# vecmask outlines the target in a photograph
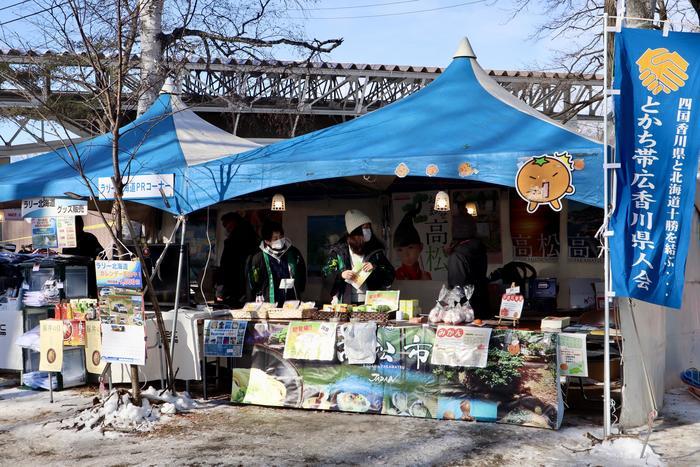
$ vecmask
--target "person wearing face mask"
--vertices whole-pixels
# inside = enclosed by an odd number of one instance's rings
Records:
[[[285,237],[283,228],[278,222],[267,221],[263,224],[261,232],[262,240],[259,246],[259,251],[249,257],[246,268],[247,284],[247,300],[251,302],[262,296],[264,302],[274,303],[280,308],[286,300],[300,300],[306,286],[306,267],[303,257],[297,248],[293,246],[291,240]]]
[[[323,269],[323,275],[326,281],[326,290],[330,289],[331,300],[336,303],[364,303],[366,290],[387,290],[394,282],[395,270],[385,255],[383,243],[373,233],[370,217],[358,210],[352,209],[346,212],[345,221],[347,233],[339,242],[330,248],[328,259]],[[357,275],[354,271],[360,269],[371,273],[359,290],[345,281],[355,279]]]

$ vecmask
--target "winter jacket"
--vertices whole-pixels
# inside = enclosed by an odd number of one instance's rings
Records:
[[[281,307],[285,300],[300,300],[305,289],[307,272],[305,262],[299,250],[291,245],[284,254],[278,259],[261,250],[249,257],[246,268],[247,284],[247,301],[254,301],[258,295],[262,295],[265,302],[274,303]],[[285,290],[279,289],[280,279],[294,278],[294,289]]]
[[[489,317],[488,284],[486,273],[488,265],[487,253],[486,248],[482,241],[478,239],[470,239],[459,243],[454,249],[448,258],[448,286],[452,288],[457,286],[474,285],[474,293],[469,301],[475,313],[475,317],[482,319]]]
[[[240,307],[245,300],[246,290],[246,285],[245,268],[248,257],[258,251],[258,240],[252,228],[247,224],[240,226],[230,234],[225,241],[216,282],[217,286],[221,288],[221,294],[216,293],[227,303],[233,307]]]
[[[325,284],[324,290],[330,290],[330,297],[338,296],[341,303],[350,298],[343,296],[348,285],[341,276],[343,271],[352,269],[349,246],[346,237],[330,248],[328,259],[322,270]],[[370,263],[375,267],[365,282],[367,290],[386,290],[392,285],[395,275],[394,267],[387,258],[381,245],[377,240],[372,239],[365,245],[370,253],[365,255],[365,261]]]

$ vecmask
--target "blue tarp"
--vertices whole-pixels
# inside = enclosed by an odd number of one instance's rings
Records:
[[[603,205],[601,144],[562,127],[533,110],[496,84],[479,66],[473,56],[456,57],[438,79],[420,91],[390,105],[348,122],[268,146],[205,162],[188,165],[175,131],[171,96],[163,94],[149,111],[124,129],[121,141],[124,162],[134,155],[130,174],[175,173],[175,198],[166,209],[161,198],[137,201],[174,212],[187,213],[229,199],[268,188],[311,180],[362,175],[394,175],[398,164],[405,163],[412,175],[425,176],[428,165],[435,164],[439,170],[438,177],[459,179],[459,166],[467,162],[475,171],[463,179],[514,187],[517,166],[534,156],[566,151],[585,163],[585,169],[574,171],[573,182],[576,189],[573,199],[599,207]],[[71,167],[53,153],[0,168],[0,201],[16,200],[36,196],[61,196],[68,191],[86,195],[87,191]],[[78,145],[89,178],[95,185],[98,177],[111,176],[110,135],[103,135]],[[208,144],[218,144],[216,138]]]

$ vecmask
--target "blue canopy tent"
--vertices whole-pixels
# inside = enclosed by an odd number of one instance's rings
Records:
[[[573,181],[576,191],[570,198],[599,207],[603,205],[602,176],[603,151],[600,143],[568,129],[531,108],[498,85],[479,65],[468,41],[464,39],[449,67],[433,83],[411,96],[351,121],[268,146],[253,149],[254,144],[231,135],[200,119],[175,96],[163,94],[145,114],[123,128],[120,141],[122,169],[131,175],[175,173],[175,197],[166,204],[162,198],[133,200],[178,214],[186,214],[231,198],[282,185],[312,180],[363,175],[394,175],[402,162],[412,175],[425,175],[428,165],[437,165],[439,177],[460,179],[459,167],[467,162],[471,168],[467,179],[513,187],[519,166],[534,156],[566,151],[575,158],[583,160],[583,169],[574,172]],[[107,134],[80,143],[73,148],[61,149],[0,169],[0,202],[40,196],[63,196],[68,191],[87,197],[88,191],[74,169],[64,162],[69,150],[80,154],[88,178],[96,189],[98,178],[112,176],[111,135]]]
[[[439,177],[460,179],[459,166],[466,162],[471,166],[467,179],[513,187],[518,166],[536,156],[565,151],[583,162],[573,174],[574,193],[570,198],[590,205],[603,207],[603,149],[601,143],[568,129],[531,108],[498,85],[478,64],[468,41],[464,39],[449,67],[432,83],[420,91],[397,102],[348,122],[254,150],[190,167],[188,185],[198,189],[188,191],[189,206],[201,207],[260,190],[303,181],[363,175],[394,175],[401,162],[409,169],[409,175],[425,176],[428,165],[437,165]]]
[[[255,143],[235,136],[203,120],[185,106],[177,96],[163,92],[153,105],[136,120],[120,129],[120,165],[125,183],[132,175],[175,174],[174,198],[165,203],[162,197],[133,200],[177,214],[186,214],[196,209],[187,203],[187,173],[190,166],[247,151],[257,147]],[[0,202],[20,200],[35,197],[65,197],[66,191],[87,197],[90,193],[74,166],[79,159],[83,167],[85,174],[96,194],[100,192],[98,178],[113,176],[112,155],[112,134],[105,134],[15,163],[0,169]]]

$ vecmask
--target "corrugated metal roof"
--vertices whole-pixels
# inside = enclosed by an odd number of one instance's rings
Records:
[[[443,72],[445,68],[440,67],[380,64],[341,63],[329,62],[301,62],[273,60],[231,59],[212,58],[211,64],[238,66],[281,67],[345,70],[402,72],[419,73],[433,73],[438,74]],[[601,80],[603,76],[586,73],[549,72],[519,70],[488,70],[489,75],[496,77],[512,77],[562,79]],[[17,49],[0,49],[0,56],[15,57],[67,57],[71,55],[67,52],[58,52],[50,50],[39,51],[35,50],[22,51]],[[190,63],[207,64],[206,57],[194,56],[190,58]],[[139,60],[138,55],[133,55],[132,60]]]

